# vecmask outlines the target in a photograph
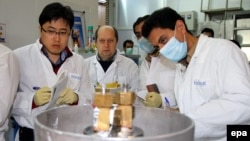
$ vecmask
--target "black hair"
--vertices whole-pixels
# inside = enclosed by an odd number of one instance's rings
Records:
[[[129,40],[125,40],[123,43],[123,47],[125,47],[127,43],[129,43],[133,45],[134,45],[133,41],[128,39]]]
[[[118,37],[118,32],[116,28],[112,26],[108,26],[112,28],[115,34],[115,38],[117,39],[117,43],[119,38]],[[103,26],[98,26],[97,30],[95,32],[96,42],[98,38],[98,32],[100,28],[105,27]]]
[[[232,39],[229,41],[232,41],[234,43],[241,49],[241,45],[240,44],[237,40]]]
[[[138,18],[133,25],[133,30],[134,34],[136,34],[135,31],[135,26],[136,26],[147,19],[150,15],[146,15],[142,17],[140,17]]]
[[[39,23],[41,27],[44,23],[45,23],[49,21],[50,23],[53,20],[57,20],[61,18],[63,18],[65,21],[70,27],[70,29],[72,29],[74,22],[74,15],[72,9],[68,6],[64,6],[60,3],[56,2],[54,3],[48,4],[42,11],[39,17]]]
[[[166,7],[162,8],[153,12],[150,17],[146,19],[142,28],[142,35],[147,38],[148,38],[149,35],[153,28],[164,28],[162,29],[168,28],[172,30],[176,29],[175,28],[176,22],[178,20],[184,21],[183,22],[185,25],[186,29],[188,33],[192,34],[188,29],[185,22],[183,17],[174,10],[169,7]]]
[[[214,37],[214,33],[213,29],[209,28],[205,28],[200,32],[202,33],[207,32],[211,33],[211,37]]]

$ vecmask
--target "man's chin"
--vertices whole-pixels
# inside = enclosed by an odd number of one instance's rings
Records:
[[[61,51],[55,50],[57,51],[53,50],[48,52],[53,55],[60,55],[61,53]]]

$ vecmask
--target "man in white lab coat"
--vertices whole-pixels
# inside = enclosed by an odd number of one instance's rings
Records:
[[[146,106],[159,108],[168,106],[169,107],[176,107],[176,102],[174,94],[174,87],[175,75],[176,63],[170,61],[164,57],[159,54],[159,49],[155,49],[148,41],[148,40],[143,37],[142,36],[142,27],[144,23],[144,22],[149,16],[150,15],[146,15],[138,18],[133,25],[133,29],[134,33],[139,41],[139,46],[147,55],[143,60],[141,65],[140,66],[140,84],[141,90],[136,94],[144,100],[144,105]],[[158,89],[157,92],[151,88],[153,83],[155,88],[155,85]],[[166,79],[161,79],[164,78]]]
[[[34,43],[14,50],[20,65],[20,75],[21,73],[19,88],[16,99],[15,99],[12,112],[14,118],[20,126],[16,140],[25,141],[34,141],[34,136],[33,132],[34,124],[33,122],[35,117],[47,108],[47,104],[51,99],[51,92],[59,78],[63,74],[68,78],[67,85],[60,93],[60,97],[56,101],[56,106],[65,105],[81,105],[91,100],[94,89],[91,84],[88,75],[88,71],[86,65],[82,56],[71,52],[71,51],[67,45],[70,34],[74,21],[74,17],[73,12],[70,7],[61,5],[60,3],[51,3],[46,6],[41,13],[39,18],[40,30],[40,38]]]
[[[1,106],[0,115],[0,141],[5,141],[4,136],[5,133],[8,129],[8,124],[9,120],[8,119],[9,113],[13,103],[14,99],[16,95],[18,85],[19,81],[19,65],[15,55],[13,53],[10,49],[5,46],[1,44],[0,45],[0,80],[1,78],[0,85],[0,97],[1,95],[0,102],[0,108]]]
[[[147,38],[154,46],[160,47],[160,53],[167,58],[178,63],[184,58],[188,65],[184,66],[180,62],[177,66],[176,74],[175,91],[176,99],[181,113],[185,114],[195,121],[195,140],[226,140],[227,126],[229,124],[250,124],[250,72],[247,59],[243,52],[230,41],[222,39],[209,38],[206,36],[202,35],[198,38],[192,35],[188,30],[184,20],[177,12],[168,7],[153,12],[151,16],[146,20],[143,26],[142,31],[143,36]]]
[[[149,107],[162,108],[168,108],[172,107],[173,108],[177,108],[177,106],[174,93],[175,73],[176,69],[176,63],[170,61],[161,55],[159,55],[155,57],[151,57],[151,60],[148,68],[146,60],[141,64],[140,71],[140,73],[141,91],[137,93],[140,97],[145,99],[144,104]],[[155,84],[159,90],[155,90],[154,85],[151,84]]]
[[[87,59],[86,60],[87,65],[89,70],[89,75],[91,79],[92,84],[96,87],[96,84],[107,84],[115,82],[122,83],[126,83],[128,86],[128,90],[136,92],[139,90],[139,72],[138,67],[135,62],[131,59],[117,53],[117,49],[118,35],[117,31],[114,27],[110,26],[102,26],[97,29],[95,34],[96,38],[97,54]]]

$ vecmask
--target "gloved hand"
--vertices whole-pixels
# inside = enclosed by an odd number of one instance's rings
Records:
[[[49,102],[51,97],[51,89],[48,87],[43,87],[38,90],[36,92],[33,98],[35,105],[40,106],[45,104]]]
[[[151,92],[147,93],[147,94],[145,98],[145,101],[143,102],[145,106],[151,107],[158,108],[162,105],[162,100],[160,94],[155,92]]]
[[[74,93],[72,89],[68,88],[64,89],[62,93],[61,92],[60,96],[56,102],[57,105],[66,104],[72,104],[78,100],[78,96]]]

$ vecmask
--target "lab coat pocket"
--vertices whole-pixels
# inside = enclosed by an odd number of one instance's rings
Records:
[[[81,76],[78,74],[73,73],[69,73],[69,74],[68,78],[69,76],[68,82],[68,87],[72,88],[74,91],[79,89],[81,80]]]

